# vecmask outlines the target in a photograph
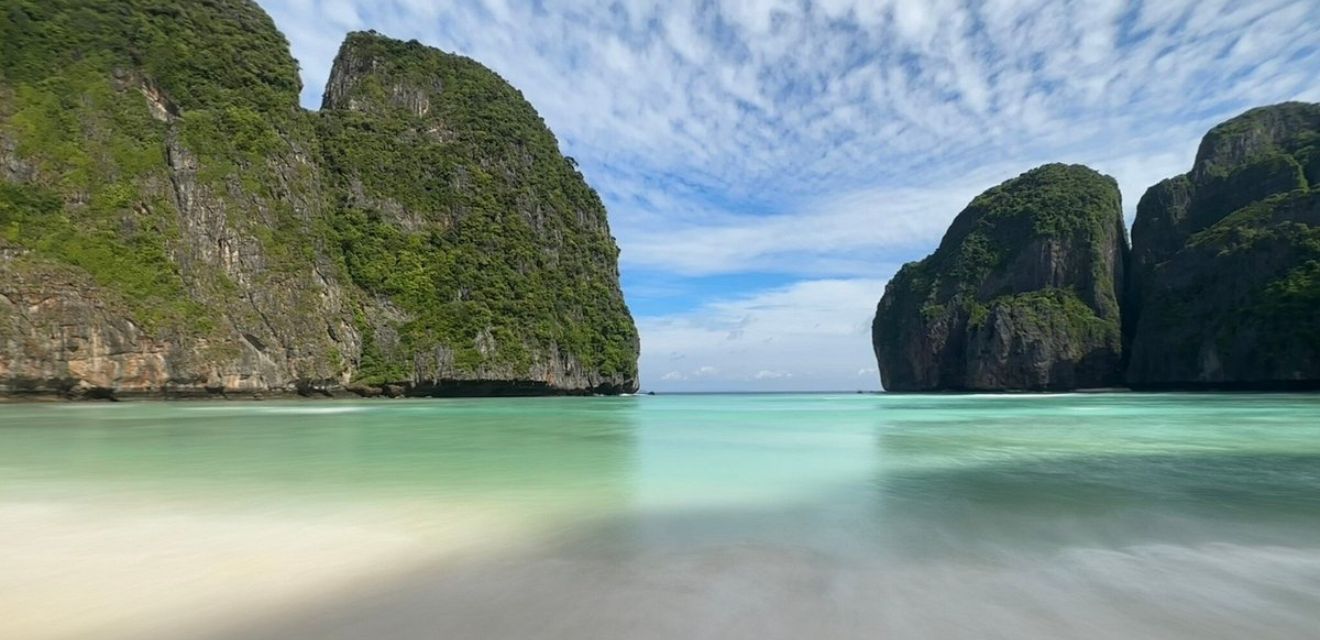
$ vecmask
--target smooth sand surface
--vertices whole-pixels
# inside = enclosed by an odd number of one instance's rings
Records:
[[[419,564],[434,564],[450,554],[472,553],[499,539],[505,529],[485,514],[454,511],[452,518],[440,518],[432,507],[424,520],[408,509],[302,509],[295,513],[252,510],[185,510],[146,505],[0,502],[0,638],[31,640],[75,638],[184,638],[331,597],[341,598],[357,589],[372,589]]]

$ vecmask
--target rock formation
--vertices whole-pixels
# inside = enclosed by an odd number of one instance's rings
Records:
[[[873,324],[873,342],[885,389],[893,391],[954,390],[1051,390],[1118,385],[1122,345],[1118,298],[1128,251],[1117,182],[1084,166],[1055,164],[1039,167],[979,195],[954,220],[935,253],[921,261],[905,265],[887,285]]]
[[[636,389],[637,334],[618,287],[617,253],[601,203],[527,101],[498,76],[471,60],[369,34],[351,34],[336,62],[320,114],[299,109],[297,65],[269,17],[249,0],[178,3],[164,0],[14,0],[0,14],[0,393],[88,396],[333,393],[346,388],[364,394],[618,393]]]
[[[319,126],[325,162],[340,188],[334,223],[351,279],[374,300],[388,300],[365,322],[362,377],[385,382],[402,378],[444,381],[448,386],[539,381],[566,388],[616,392],[636,390],[637,334],[619,288],[616,247],[607,227],[605,208],[522,94],[473,60],[367,33],[350,34],[337,56],[324,99]]]
[[[1127,381],[1134,388],[1289,388],[1320,387],[1320,189],[1320,104],[1289,103],[1254,109],[1215,127],[1202,139],[1192,171],[1152,186],[1140,200],[1133,228],[1133,273],[1124,313],[1131,344]]]
[[[1047,166],[980,195],[955,221],[934,255],[903,267],[888,286],[877,311],[872,335],[885,387],[890,390],[1059,389],[1124,384],[1139,389],[1320,389],[1320,190],[1320,104],[1286,103],[1252,110],[1215,127],[1203,139],[1191,171],[1150,187],[1137,206],[1130,260],[1126,259],[1117,192],[1111,182],[1081,167]],[[1115,331],[1121,316],[1122,341]]]

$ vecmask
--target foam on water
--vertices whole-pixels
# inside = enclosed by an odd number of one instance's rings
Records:
[[[260,409],[256,412],[271,415],[329,415],[364,412],[368,409],[364,407],[352,406],[345,406],[341,407],[270,407]]]
[[[305,406],[291,405],[268,406],[252,403],[233,402],[220,405],[187,406],[180,409],[181,412],[207,413],[275,415],[331,415],[369,411],[370,407],[346,404],[329,406],[323,405],[316,406],[312,405]]]

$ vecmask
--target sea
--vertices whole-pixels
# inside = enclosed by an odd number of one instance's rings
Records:
[[[0,638],[27,638],[834,639],[1320,639],[1320,394],[1173,394],[924,395],[842,394],[667,394],[631,397],[0,404]]]

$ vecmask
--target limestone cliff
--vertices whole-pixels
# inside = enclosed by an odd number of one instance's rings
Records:
[[[489,70],[470,59],[368,33],[350,34],[336,58],[318,122],[328,170],[337,182],[341,199],[333,220],[350,278],[369,295],[363,377],[387,382],[405,374],[415,379],[457,382],[538,381],[573,388],[618,392],[635,389],[638,338],[618,284],[617,250],[608,228],[604,206],[570,160],[560,154],[555,138],[520,93]]]
[[[1128,383],[1137,388],[1285,388],[1320,387],[1320,227],[1320,143],[1320,104],[1287,103],[1249,111],[1212,129],[1202,141],[1192,171],[1152,186],[1140,200],[1133,228],[1133,270],[1125,320],[1131,341]]]
[[[442,68],[411,67],[407,82],[336,67],[323,115],[299,109],[297,65],[270,19],[251,0],[122,0],[15,0],[0,11],[0,393],[98,396],[311,393],[350,389],[372,394],[619,392],[636,387],[636,333],[617,287],[617,254],[598,199],[567,160],[526,101],[493,73],[464,59],[465,86]],[[371,60],[382,69],[413,54],[451,60],[438,52],[372,37],[353,36],[394,47]],[[426,86],[434,115],[373,92],[396,84],[410,90]],[[357,143],[393,153],[386,168],[357,148]],[[338,96],[350,95],[382,109],[341,105]]]
[[[923,260],[905,265],[887,285],[873,324],[873,342],[885,389],[893,391],[952,390],[1049,390],[1112,386],[1118,382],[1122,345],[1118,299],[1128,250],[1116,181],[1083,166],[1053,164],[1037,168],[981,194],[956,217],[935,253]]]

